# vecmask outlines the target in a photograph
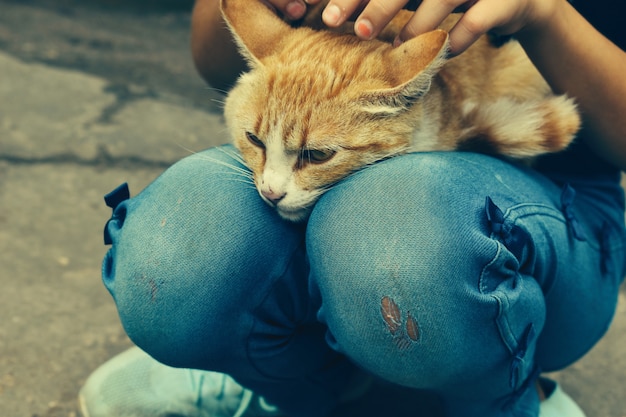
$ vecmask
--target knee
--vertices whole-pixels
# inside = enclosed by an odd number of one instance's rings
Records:
[[[417,160],[395,158],[385,166],[368,169],[339,185],[320,200],[310,219],[307,239],[312,281],[322,299],[320,316],[329,328],[328,338],[332,346],[374,373],[398,383],[418,388],[433,389],[473,383],[479,377],[511,389],[531,371],[535,339],[542,327],[545,314],[541,290],[533,279],[519,274],[519,262],[503,245],[491,237],[485,217],[485,195],[472,195],[471,180],[451,180],[445,160],[420,156]],[[512,375],[511,365],[520,355],[526,358],[519,375]]]
[[[498,249],[498,243],[491,238],[485,219],[485,195],[468,195],[464,184],[451,180],[450,176],[442,173],[450,169],[436,157],[409,157],[399,157],[360,172],[331,190],[320,199],[311,216],[308,227],[307,245],[312,269],[322,277],[339,275],[330,283],[367,289],[371,284],[396,280],[404,291],[434,293],[442,283],[473,274],[477,278],[486,264],[492,261]]]
[[[231,349],[236,339],[245,337],[240,332],[249,327],[249,312],[263,295],[257,277],[277,276],[292,252],[300,245],[301,235],[291,226],[283,222],[261,201],[253,187],[238,180],[242,170],[235,158],[218,148],[183,160],[169,169],[137,196],[121,203],[115,208],[113,217],[106,227],[112,245],[103,262],[103,281],[115,300],[122,323],[129,336],[136,344],[161,361],[175,366],[200,367],[235,354]]]

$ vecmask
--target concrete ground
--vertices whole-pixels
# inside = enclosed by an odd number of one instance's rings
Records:
[[[131,345],[119,323],[113,303],[100,281],[100,261],[106,249],[102,242],[102,228],[111,211],[103,205],[102,195],[127,180],[134,195],[168,166],[190,153],[227,141],[215,92],[208,89],[194,72],[188,51],[189,1],[40,0],[18,1],[0,0],[0,417],[79,417],[75,396],[88,374],[106,359]],[[607,336],[586,358],[556,376],[591,417],[626,417],[625,379],[626,375],[626,301],[623,293],[617,317]]]

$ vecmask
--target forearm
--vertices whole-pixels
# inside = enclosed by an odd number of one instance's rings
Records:
[[[543,23],[532,25],[518,34],[518,38],[533,62],[556,92],[565,93],[575,98],[583,115],[586,126],[591,134],[587,136],[588,145],[605,158],[623,169],[626,169],[626,78],[623,74],[626,67],[626,53],[611,42],[590,25],[570,4],[563,0],[557,0],[550,18]]]
[[[219,5],[219,0],[196,0],[192,16],[191,43],[192,56],[196,67],[200,75],[214,88],[226,91],[231,87],[237,78],[246,68],[245,62],[238,52],[237,48],[227,27],[221,16]]]

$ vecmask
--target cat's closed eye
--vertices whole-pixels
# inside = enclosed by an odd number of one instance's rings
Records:
[[[249,141],[254,145],[260,148],[264,149],[265,147],[265,145],[257,136],[250,132],[246,132],[246,136]]]
[[[303,150],[301,158],[304,162],[308,162],[316,164],[320,164],[326,162],[332,158],[337,152],[333,150],[310,150],[306,149],[308,150]]]

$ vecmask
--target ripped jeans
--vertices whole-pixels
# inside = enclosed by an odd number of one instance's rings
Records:
[[[292,416],[317,417],[329,414],[358,368],[402,386],[438,393],[448,417],[537,416],[539,399],[533,384],[540,372],[562,369],[580,358],[602,337],[611,322],[625,269],[624,201],[618,175],[554,178],[484,155],[454,152],[409,154],[378,163],[337,184],[320,199],[306,224],[285,223],[260,199],[252,185],[241,174],[236,150],[224,145],[187,158],[174,165],[137,196],[129,200],[122,187],[106,197],[114,212],[104,232],[112,246],[103,263],[103,278],[116,303],[128,337],[154,357],[168,365],[226,372]]]

